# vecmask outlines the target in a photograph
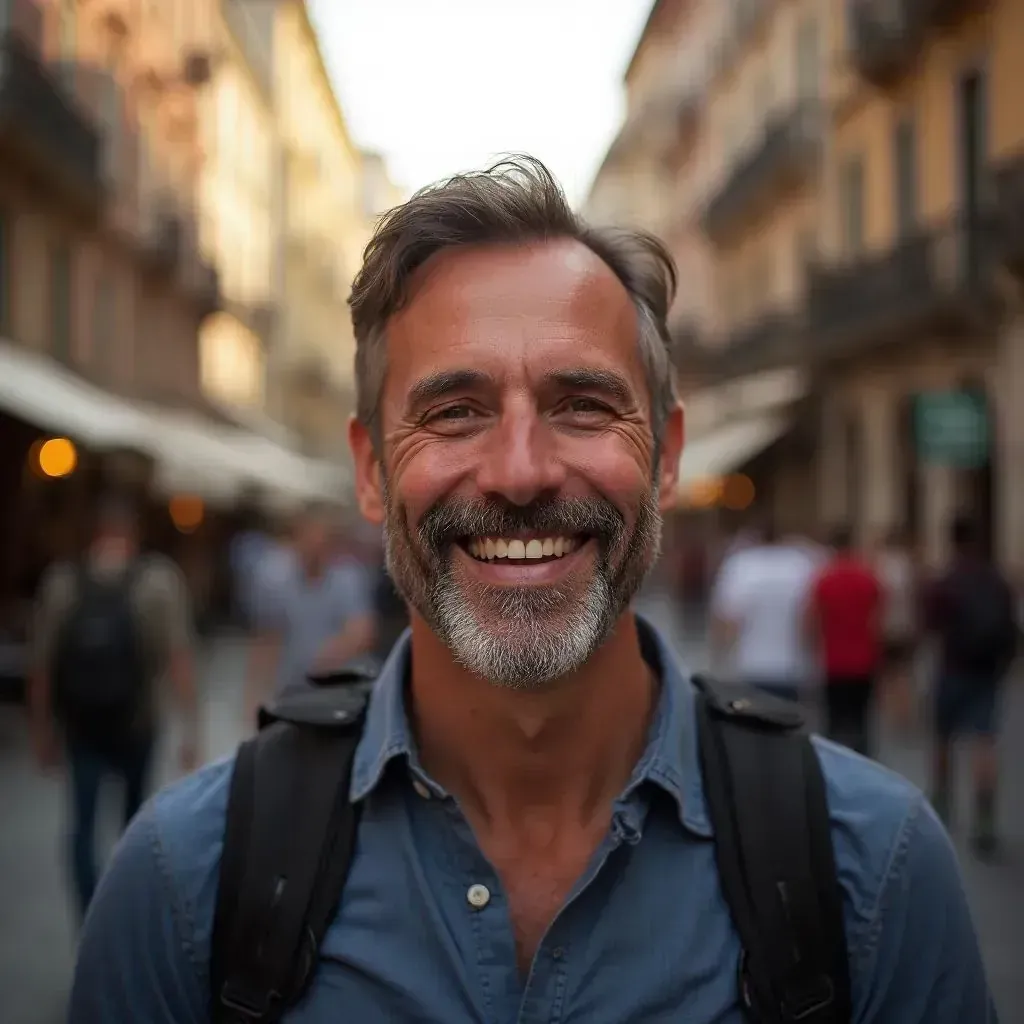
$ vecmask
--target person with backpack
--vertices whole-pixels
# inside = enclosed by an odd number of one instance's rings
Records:
[[[801,730],[800,706],[751,689],[689,677],[667,640],[630,608],[659,552],[662,504],[676,488],[684,428],[665,341],[674,275],[671,257],[655,238],[584,225],[544,165],[522,156],[419,192],[380,221],[352,290],[359,416],[349,427],[359,509],[385,531],[387,568],[411,610],[411,625],[375,678],[351,665],[262,709],[260,731],[233,756],[164,791],[132,825],[97,893],[79,947],[68,1024],[250,1022],[387,1024],[569,1021],[591,1024],[895,1024],[990,1024],[996,1017],[949,838],[918,790],[892,773]]]
[[[124,786],[124,824],[135,816],[146,797],[158,723],[158,682],[166,673],[178,699],[183,718],[180,764],[187,773],[198,764],[198,716],[192,657],[189,601],[182,575],[175,565],[162,557],[139,554],[137,517],[130,503],[117,496],[106,496],[98,503],[94,533],[84,557],[76,563],[53,565],[41,583],[32,632],[29,704],[33,745],[40,768],[54,768],[65,754],[70,781],[72,877],[79,910],[85,915],[97,883],[95,836],[99,796],[104,776],[115,776]]]
[[[970,737],[973,742],[974,815],[972,841],[980,856],[993,854],[997,843],[996,806],[998,783],[998,705],[1001,688],[1016,657],[1019,631],[1015,594],[1009,582],[982,553],[973,521],[961,516],[951,524],[952,561],[946,572],[933,584],[927,598],[927,623],[940,644],[934,699],[933,804],[945,821],[950,820],[952,808],[953,745],[958,737]]]

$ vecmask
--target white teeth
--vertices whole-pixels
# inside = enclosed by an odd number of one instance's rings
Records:
[[[515,559],[524,559],[526,556],[526,547],[523,541],[515,539],[508,542],[508,558]]]
[[[561,557],[574,551],[578,545],[576,539],[565,537],[532,538],[528,541],[517,539],[506,540],[501,538],[471,538],[466,545],[468,550],[473,557],[483,560],[507,559],[520,560],[526,559],[535,560],[547,557]]]

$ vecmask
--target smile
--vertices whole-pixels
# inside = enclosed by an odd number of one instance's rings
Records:
[[[474,559],[484,562],[501,561],[514,563],[556,560],[570,554],[586,541],[585,537],[549,536],[545,537],[517,538],[491,537],[472,537],[463,541],[462,545]]]

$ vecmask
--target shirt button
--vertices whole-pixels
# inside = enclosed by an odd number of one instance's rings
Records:
[[[553,959],[558,960],[562,960],[565,955],[565,951],[563,947],[555,947],[552,951],[552,955]]]
[[[431,795],[430,791],[424,783],[415,777],[412,782],[413,788],[417,795],[424,799],[430,799]]]
[[[470,886],[467,892],[467,900],[474,909],[481,909],[487,906],[490,900],[491,895],[487,887],[481,884],[475,884]]]

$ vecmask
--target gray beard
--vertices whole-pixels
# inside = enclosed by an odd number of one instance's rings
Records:
[[[644,503],[628,540],[612,545],[620,554],[621,566],[613,572],[607,552],[601,551],[585,589],[570,584],[556,587],[491,587],[459,579],[454,569],[454,552],[439,565],[418,555],[404,518],[394,508],[387,494],[388,524],[385,533],[385,554],[388,571],[400,592],[466,669],[500,687],[519,690],[538,690],[582,667],[609,636],[656,561],[660,546],[662,522],[655,489]]]

